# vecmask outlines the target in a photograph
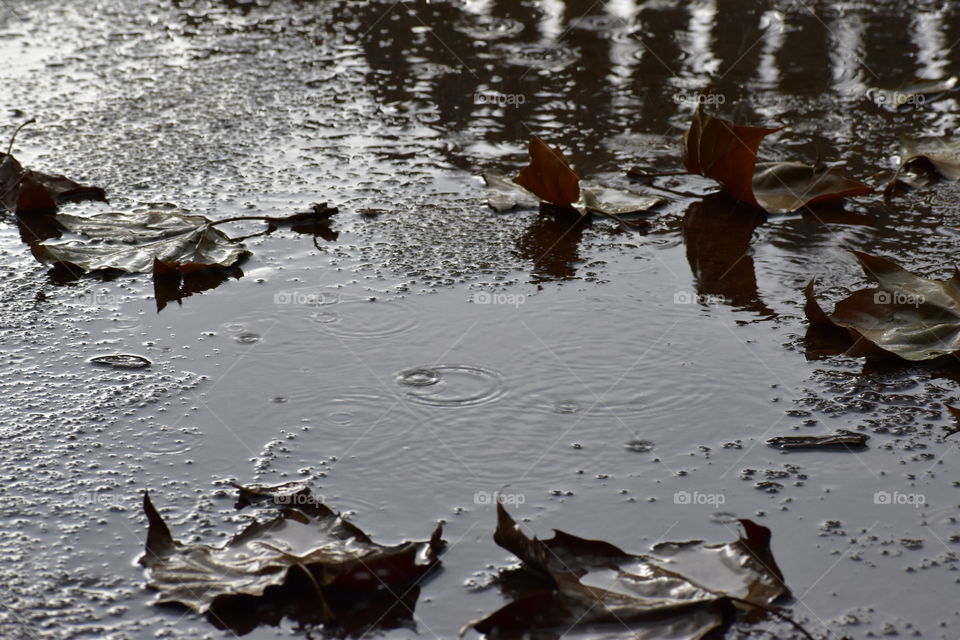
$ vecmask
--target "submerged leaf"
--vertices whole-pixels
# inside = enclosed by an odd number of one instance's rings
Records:
[[[61,175],[51,175],[24,168],[12,155],[0,153],[0,206],[19,215],[23,215],[54,212],[59,204],[65,201],[89,199],[105,201],[105,194],[103,188],[81,185]]]
[[[409,620],[413,610],[408,594],[417,592],[417,584],[438,561],[438,555],[444,544],[439,526],[429,541],[384,546],[373,542],[365,533],[316,500],[307,489],[290,495],[286,487],[258,489],[258,496],[272,499],[277,515],[269,521],[253,523],[221,547],[176,542],[146,493],[143,504],[149,524],[145,553],[140,562],[147,570],[148,586],[160,592],[156,603],[176,603],[205,614],[217,625],[244,634],[261,623],[276,624],[284,615],[305,624],[322,624],[353,633],[384,625],[383,613],[393,611],[392,622],[400,612]]]
[[[530,161],[528,166],[522,169],[514,181],[544,201],[563,207],[568,207],[580,198],[579,179],[576,173],[571,169],[559,148],[551,148],[539,138],[532,137],[528,146]]]
[[[747,535],[734,542],[714,545],[697,542],[657,544],[649,555],[633,555],[603,541],[585,539],[559,531],[549,541],[527,537],[501,504],[497,504],[498,523],[494,541],[520,558],[527,578],[510,590],[517,599],[492,614],[471,624],[477,630],[491,638],[544,637],[586,627],[611,625],[621,630],[628,625],[631,638],[702,638],[730,623],[738,606],[749,612],[768,610],[769,604],[788,593],[769,548],[770,530],[747,520],[741,520]],[[515,571],[501,575],[501,585],[508,584]]]
[[[60,223],[69,231],[83,235],[86,239],[72,239],[33,245],[34,254],[42,263],[69,263],[87,272],[108,269],[130,272],[151,272],[155,260],[170,262],[216,264],[226,267],[237,263],[246,253],[244,248],[213,226],[212,221],[203,216],[150,211],[127,213],[122,212],[106,213],[87,217],[62,214],[58,216]]]
[[[805,309],[808,320],[814,324],[828,324],[846,329],[856,343],[862,342],[911,361],[928,360],[960,351],[960,273],[955,268],[953,277],[948,280],[928,280],[915,275],[886,259],[855,251],[854,255],[867,275],[876,279],[880,287],[860,290],[837,303],[832,314],[826,314],[815,300],[812,282],[806,289],[807,301]]]

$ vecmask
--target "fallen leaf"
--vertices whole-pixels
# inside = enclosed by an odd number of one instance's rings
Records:
[[[664,201],[661,197],[644,195],[624,190],[615,189],[584,180],[580,184],[580,197],[578,201],[564,208],[573,210],[582,215],[593,212],[615,218],[632,213],[644,213]],[[513,181],[494,173],[485,173],[482,177],[491,191],[487,201],[488,205],[496,211],[501,212],[517,208],[537,208],[544,200]]]
[[[954,419],[954,426],[950,428],[944,428],[946,435],[942,436],[945,438],[960,432],[960,408],[954,407],[950,405],[945,405],[945,406]]]
[[[106,200],[103,188],[81,185],[61,175],[51,175],[24,168],[12,155],[0,152],[0,206],[18,215],[42,214],[55,212],[60,203],[71,200]]]
[[[386,546],[374,543],[364,532],[316,500],[306,488],[292,493],[286,485],[277,488],[263,487],[255,490],[275,515],[270,520],[252,523],[223,546],[178,543],[146,493],[143,506],[149,523],[145,554],[140,561],[147,573],[149,587],[159,592],[157,603],[175,603],[206,615],[216,626],[244,634],[261,624],[277,624],[285,616],[307,625],[324,625],[326,629],[356,634],[412,618],[419,583],[438,562],[438,555],[444,544],[439,525],[429,541]]]
[[[848,450],[864,447],[869,439],[868,435],[841,429],[832,434],[821,436],[778,436],[767,440],[767,445],[783,449],[833,449]]]
[[[65,229],[85,238],[35,244],[31,247],[38,261],[49,264],[58,263],[71,265],[85,272],[104,270],[116,270],[128,272],[150,272],[153,268],[154,260],[169,262],[216,264],[226,267],[233,265],[246,255],[245,249],[214,226],[212,221],[203,216],[166,212],[149,211],[129,213],[116,212],[85,216],[61,214],[56,217]]]
[[[925,139],[905,139],[902,144],[903,148],[901,153],[902,161],[894,176],[884,189],[884,196],[888,200],[912,188],[922,188],[942,178],[951,181],[960,180],[960,139],[927,138]]]
[[[684,136],[683,162],[687,171],[716,180],[729,193],[737,199],[750,204],[759,205],[753,193],[753,179],[758,147],[763,138],[781,129],[765,128],[737,125],[730,121],[707,114],[698,102],[690,127]]]
[[[807,287],[805,313],[811,324],[830,325],[846,329],[857,347],[873,347],[911,361],[928,360],[957,352],[960,348],[960,273],[955,268],[953,277],[948,280],[928,280],[915,275],[889,260],[860,252],[852,251],[866,274],[878,280],[879,287],[856,291],[836,304],[833,314],[826,314],[816,300],[812,281]]]
[[[530,159],[528,166],[523,168],[514,181],[541,199],[557,206],[567,207],[578,201],[580,196],[579,179],[576,173],[571,169],[559,148],[551,148],[538,137],[532,137],[529,143],[528,148]]]
[[[818,202],[870,194],[872,188],[847,176],[838,169],[817,165],[813,166],[798,162],[776,162],[774,163],[760,163],[756,165],[752,183],[753,193],[759,206],[771,213],[789,213]]]
[[[698,103],[689,129],[684,135],[683,162],[687,171],[716,180],[726,192],[742,202],[760,207],[769,213],[788,213],[818,202],[872,193],[872,188],[843,174],[839,169],[796,162],[771,162],[757,163],[758,148],[764,137],[781,129],[744,126],[707,114]]]
[[[184,263],[154,259],[153,271],[154,293],[158,312],[162,311],[170,301],[175,301],[182,304],[182,299],[191,295],[216,288],[231,277],[238,279],[244,276],[242,270],[234,265],[225,267],[218,264]]]
[[[747,535],[729,544],[706,544],[700,541],[656,544],[650,554],[634,555],[600,540],[589,540],[559,531],[549,540],[527,537],[501,504],[497,504],[498,524],[494,540],[522,560],[521,569],[501,573],[501,587],[516,600],[469,626],[491,638],[551,637],[577,629],[611,625],[617,628],[629,627],[630,638],[704,638],[727,625],[736,615],[737,608],[753,613],[771,610],[769,604],[789,593],[769,549],[770,530],[747,520],[741,520]]]

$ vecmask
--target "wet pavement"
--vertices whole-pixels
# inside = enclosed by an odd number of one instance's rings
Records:
[[[713,81],[718,113],[745,124],[785,127],[760,147],[763,159],[825,160],[874,185],[896,166],[900,136],[946,135],[957,129],[958,93],[949,91],[895,108],[878,96],[920,78],[943,80],[960,73],[960,10],[955,3],[763,2],[428,2],[18,3],[0,3],[0,81],[4,132],[35,116],[12,150],[24,165],[105,187],[111,202],[67,205],[70,212],[124,211],[169,204],[214,218],[251,214],[286,215],[324,201],[338,207],[333,241],[282,231],[250,240],[244,277],[156,312],[149,275],[57,283],[34,261],[9,216],[0,227],[0,383],[4,399],[0,406],[0,620],[6,637],[228,638],[200,616],[153,607],[137,561],[147,531],[139,500],[147,488],[181,541],[225,542],[250,516],[234,510],[231,482],[304,481],[381,543],[423,538],[442,519],[448,544],[442,571],[424,586],[415,612],[418,637],[453,638],[464,623],[499,608],[505,599],[488,583],[512,557],[493,543],[493,491],[512,498],[511,511],[539,534],[557,528],[640,552],[660,540],[732,540],[731,513],[773,529],[773,551],[796,597],[791,612],[818,637],[910,636],[955,639],[960,625],[953,607],[960,518],[948,403],[957,403],[958,368],[922,366],[873,369],[856,358],[822,353],[804,340],[803,286],[817,276],[821,299],[837,300],[865,283],[848,248],[884,255],[927,277],[949,277],[955,260],[960,191],[944,183],[885,205],[879,194],[805,214],[760,216],[717,195],[712,182],[691,176],[632,182],[626,169],[679,170],[679,143],[700,88]],[[484,170],[510,174],[524,165],[531,134],[561,145],[580,175],[667,199],[640,232],[601,219],[574,226],[534,211],[494,212],[485,205]],[[781,452],[764,444],[773,435],[818,435],[839,429],[870,433],[866,450]],[[98,366],[93,357],[131,353],[151,360],[148,368]],[[731,631],[736,636],[792,637],[788,626],[767,624]],[[287,623],[245,637],[303,636]],[[258,232],[256,223],[239,223],[235,235]],[[413,637],[403,629],[383,633],[388,639]]]

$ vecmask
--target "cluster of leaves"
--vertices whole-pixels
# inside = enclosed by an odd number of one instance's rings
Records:
[[[146,568],[149,587],[159,592],[157,604],[177,604],[206,615],[215,626],[244,634],[263,624],[277,625],[284,616],[306,626],[322,626],[352,635],[362,635],[372,628],[392,628],[410,624],[422,581],[437,564],[444,545],[439,525],[428,540],[387,546],[375,543],[363,531],[315,499],[308,488],[288,485],[272,487],[240,487],[239,509],[257,503],[273,512],[271,519],[251,524],[220,548],[202,544],[184,544],[177,541],[146,493],[143,506],[150,525],[141,564]]]
[[[178,543],[146,494],[143,501],[149,527],[142,564],[146,569],[149,587],[159,592],[157,604],[176,604],[206,615],[216,626],[244,634],[263,624],[277,625],[285,617],[308,627],[323,627],[325,633],[360,635],[372,630],[411,625],[421,583],[438,564],[444,546],[439,525],[428,540],[385,547],[372,541],[368,535],[318,501],[305,486],[292,483],[276,486],[239,486],[238,509],[260,504],[270,517],[252,523],[223,546]],[[607,542],[586,539],[559,531],[548,541],[527,537],[500,503],[494,541],[518,557],[523,565],[502,571],[497,582],[513,601],[491,615],[467,625],[491,638],[550,637],[568,629],[626,625],[637,638],[671,637],[700,638],[728,627],[735,619],[756,623],[770,613],[794,623],[771,604],[790,595],[770,548],[770,530],[749,520],[739,520],[747,534],[730,543],[708,544],[701,541],[656,544],[648,555],[630,554]]]
[[[806,314],[813,326],[837,330],[854,341],[844,349],[850,354],[872,356],[896,356],[910,361],[928,360],[960,352],[960,274],[945,282],[921,279],[888,260],[853,251],[867,274],[879,280],[879,288],[860,290],[838,304],[832,314],[823,313],[814,298],[812,281],[806,291]],[[740,125],[704,112],[701,104],[696,108],[689,128],[683,137],[682,160],[687,174],[698,174],[715,180],[726,194],[765,213],[788,213],[826,201],[870,194],[872,188],[817,160],[813,165],[800,162],[758,162],[758,150],[763,139],[781,129]],[[560,150],[534,137],[529,144],[529,162],[512,181],[489,173],[483,177],[494,192],[487,202],[498,211],[544,203],[586,216],[591,213],[603,214],[634,227],[640,223],[623,221],[620,214],[648,210],[663,200],[631,193],[627,198],[634,204],[618,208],[600,204],[595,189],[584,189]],[[937,179],[960,180],[960,142],[926,141],[906,144],[900,169],[883,192],[888,199],[908,188],[923,186]],[[650,174],[634,167],[627,175],[645,178],[663,174]]]
[[[63,176],[48,175],[23,167],[7,150],[7,154],[0,154],[0,208],[15,214],[21,235],[38,261],[53,266],[56,273],[66,278],[75,278],[84,273],[153,273],[158,312],[168,303],[215,287],[231,277],[243,277],[239,265],[248,255],[241,238],[231,238],[217,227],[222,224],[244,221],[266,222],[266,229],[257,235],[274,232],[280,225],[299,233],[334,241],[338,234],[330,227],[330,219],[338,209],[318,203],[309,211],[281,217],[265,216],[239,216],[215,221],[201,215],[182,213],[167,205],[130,212],[111,212],[85,216],[61,213],[58,205],[69,200],[107,200],[101,187],[81,185]]]

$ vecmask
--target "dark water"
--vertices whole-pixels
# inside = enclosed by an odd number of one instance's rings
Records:
[[[0,618],[6,637],[225,638],[201,617],[154,609],[135,563],[146,531],[138,496],[148,487],[180,540],[220,542],[247,520],[234,512],[229,482],[304,480],[380,542],[426,537],[440,518],[447,522],[444,570],[424,587],[416,612],[419,637],[453,638],[462,624],[501,605],[496,589],[480,589],[511,557],[493,544],[494,509],[482,499],[497,488],[524,501],[513,510],[541,536],[556,527],[639,551],[660,540],[733,538],[719,511],[754,518],[773,530],[773,550],[797,598],[792,613],[819,637],[882,635],[957,638],[955,554],[960,531],[953,442],[939,437],[950,423],[942,404],[957,401],[957,372],[923,367],[865,371],[861,361],[807,349],[801,289],[815,275],[825,298],[838,299],[864,282],[847,248],[888,256],[924,275],[946,277],[956,252],[958,190],[946,183],[889,205],[873,195],[820,214],[758,217],[714,196],[708,180],[666,177],[650,185],[630,183],[626,168],[679,169],[678,143],[700,88],[713,81],[723,114],[745,124],[787,126],[762,145],[764,159],[824,159],[867,181],[895,167],[900,135],[946,135],[957,129],[957,92],[895,109],[876,96],[920,78],[944,80],[959,72],[960,13],[955,3],[834,2],[425,2],[21,3],[0,3],[0,74],[4,131],[35,115],[13,150],[23,164],[105,186],[110,205],[70,205],[73,211],[127,210],[164,202],[214,217],[248,214],[286,215],[323,200],[338,206],[335,243],[282,232],[253,240],[244,278],[156,313],[148,276],[54,284],[32,259],[9,218],[0,228],[1,362]],[[529,210],[498,214],[486,207],[481,171],[513,172],[525,163],[527,138],[535,134],[562,145],[580,175],[667,198],[645,231],[626,231],[603,219],[576,228]],[[817,434],[839,428],[862,429],[873,436],[864,452],[781,452],[763,444],[772,435]],[[148,357],[147,369],[97,367],[90,358],[117,353]],[[876,492],[923,498],[924,504],[877,504]],[[249,638],[290,636],[286,627],[258,629]],[[760,626],[756,636],[790,637],[788,628]],[[710,504],[684,504],[677,494],[710,497]]]

